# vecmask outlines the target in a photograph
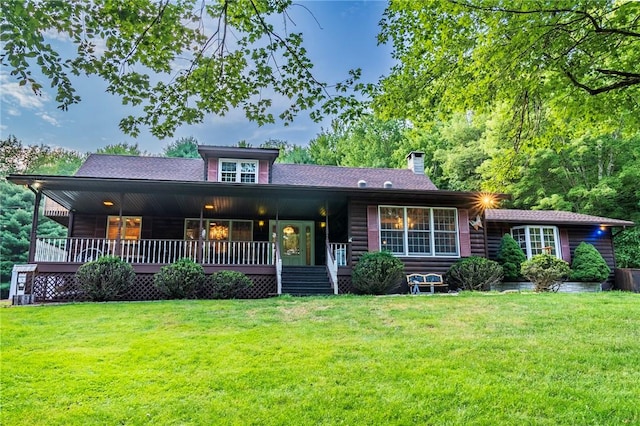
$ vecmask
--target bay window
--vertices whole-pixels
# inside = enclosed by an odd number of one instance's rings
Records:
[[[457,218],[457,210],[450,208],[435,208],[392,206],[379,206],[380,249],[387,250],[396,255],[411,256],[459,256],[459,250]]]
[[[518,243],[526,255],[528,259],[535,255],[542,253],[547,253],[562,259],[559,247],[559,235],[557,227],[553,226],[536,226],[529,225],[525,226],[519,226],[511,228],[511,235]]]

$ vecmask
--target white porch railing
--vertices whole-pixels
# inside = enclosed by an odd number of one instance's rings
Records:
[[[339,294],[338,285],[338,266],[335,258],[334,253],[329,243],[327,243],[326,248],[327,253],[326,254],[326,259],[327,259],[326,263],[331,285],[333,290],[334,294]]]
[[[82,263],[93,260],[104,255],[113,255],[133,264],[166,264],[174,262],[181,258],[189,258],[204,264],[225,265],[273,265],[272,243],[259,241],[208,241],[202,242],[200,258],[198,255],[199,241],[183,240],[153,239],[147,240],[114,240],[90,238],[38,238],[36,242],[35,262]]]
[[[329,243],[329,245],[337,266],[346,266],[347,264],[348,243]]]

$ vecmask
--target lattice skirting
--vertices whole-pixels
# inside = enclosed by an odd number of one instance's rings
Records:
[[[84,301],[88,299],[76,281],[74,273],[39,273],[34,278],[31,290],[35,303]],[[136,274],[134,283],[126,294],[122,296],[119,300],[133,301],[154,300],[162,299],[162,295],[153,284],[153,274]],[[277,292],[276,277],[271,275],[258,275],[246,274],[254,282],[252,287],[243,291],[239,297],[245,299],[254,299],[270,297]],[[200,298],[212,298],[213,288],[208,275]]]
[[[348,294],[353,293],[353,290],[351,276],[339,276],[338,279],[338,288],[339,294]]]

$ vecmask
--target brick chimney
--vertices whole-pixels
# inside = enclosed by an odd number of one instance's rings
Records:
[[[408,164],[408,168],[416,174],[424,175],[424,152],[420,151],[412,151],[407,156]]]

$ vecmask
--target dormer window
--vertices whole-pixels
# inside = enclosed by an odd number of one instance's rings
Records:
[[[220,159],[219,162],[219,181],[222,182],[245,183],[256,183],[258,180],[258,161],[254,160],[221,159]]]

